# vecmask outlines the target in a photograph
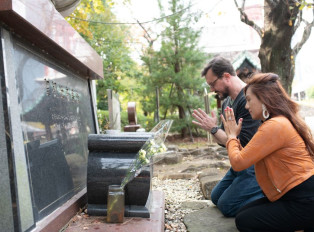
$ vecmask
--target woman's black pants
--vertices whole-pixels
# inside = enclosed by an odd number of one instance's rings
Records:
[[[241,208],[237,214],[235,219],[236,225],[239,231],[244,232],[291,232],[299,230],[303,230],[306,232],[314,232],[314,200],[308,198],[289,200],[282,198],[274,202],[271,202],[265,197],[254,201]]]

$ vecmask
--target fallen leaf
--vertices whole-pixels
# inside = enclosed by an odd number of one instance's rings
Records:
[[[170,225],[166,224],[165,225],[166,229],[172,229],[172,227]]]

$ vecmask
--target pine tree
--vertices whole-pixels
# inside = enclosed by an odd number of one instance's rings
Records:
[[[161,48],[157,51],[153,50],[150,45],[142,59],[147,67],[148,73],[143,81],[146,87],[145,92],[146,97],[142,103],[143,107],[146,112],[151,113],[156,110],[155,97],[155,88],[159,88],[160,98],[160,113],[161,119],[168,117],[175,118],[173,129],[180,131],[183,137],[187,135],[191,130],[191,113],[192,109],[203,106],[200,95],[203,91],[203,84],[205,81],[200,75],[201,68],[207,60],[205,55],[198,46],[198,42],[200,35],[200,30],[192,29],[192,25],[198,21],[200,15],[197,13],[191,13],[191,4],[185,6],[183,0],[169,0],[168,4],[169,8],[168,11],[170,16],[166,16],[165,12],[159,0],[159,6],[162,13],[161,17],[166,25],[161,34]]]

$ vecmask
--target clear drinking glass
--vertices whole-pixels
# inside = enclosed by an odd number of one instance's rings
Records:
[[[109,185],[108,192],[107,211],[107,222],[110,223],[122,223],[124,218],[124,207],[125,201],[124,192],[123,188],[119,185]]]

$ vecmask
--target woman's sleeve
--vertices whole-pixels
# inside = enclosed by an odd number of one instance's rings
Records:
[[[285,126],[277,121],[271,119],[261,125],[256,133],[245,147],[241,149],[238,139],[231,139],[227,141],[226,146],[228,150],[229,159],[232,167],[235,171],[241,171],[251,166],[270,154],[284,146],[285,138]]]

